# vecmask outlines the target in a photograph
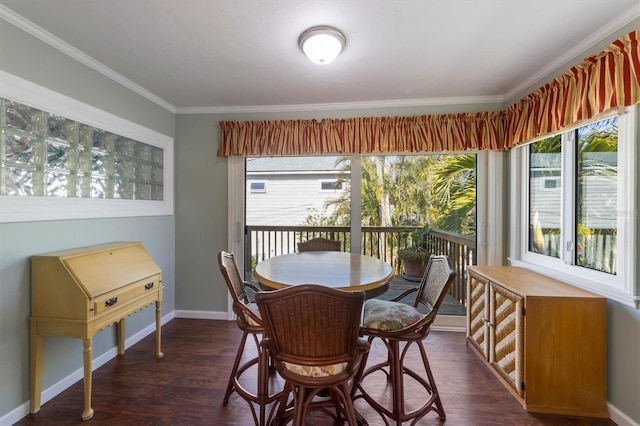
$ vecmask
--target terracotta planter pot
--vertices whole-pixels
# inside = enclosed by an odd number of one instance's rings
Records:
[[[412,260],[408,259],[403,259],[402,261],[404,272],[403,276],[408,280],[413,281],[420,281],[425,272],[427,261]]]

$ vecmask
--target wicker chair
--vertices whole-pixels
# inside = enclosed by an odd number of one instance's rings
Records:
[[[340,241],[325,238],[317,237],[319,238],[314,238],[305,242],[301,242],[297,244],[298,250],[299,252],[312,251],[340,251]]]
[[[423,343],[442,303],[456,275],[448,255],[435,256],[431,255],[420,286],[406,291],[391,301],[368,299],[364,306],[362,334],[368,336],[368,342],[379,337],[384,343],[388,352],[387,360],[369,367],[362,366],[352,392],[353,399],[363,398],[383,419],[386,423],[389,418],[398,425],[410,420],[415,424],[430,411],[435,411],[442,420],[447,419],[445,414]],[[420,383],[426,391],[425,401],[416,409],[406,412],[405,405],[404,384],[405,374]],[[374,373],[386,375],[391,385],[389,403],[383,404],[377,394],[375,398],[366,390],[366,377]],[[405,357],[411,344],[416,344],[419,349],[427,378],[405,364]],[[400,302],[404,298],[413,292],[417,293],[413,306]],[[423,314],[417,309],[423,305],[428,311]],[[401,353],[401,343],[405,343]]]
[[[263,426],[267,424],[267,405],[278,399],[282,391],[274,392],[269,392],[269,357],[267,351],[259,344],[265,332],[256,303],[251,302],[247,294],[247,287],[255,292],[260,290],[250,283],[242,280],[233,254],[222,251],[218,256],[219,266],[233,300],[232,308],[237,317],[237,324],[243,334],[230,375],[228,385],[223,400],[223,405],[227,404],[230,396],[234,391],[249,403],[254,420],[257,425]],[[242,374],[257,364],[257,382],[254,393],[239,382]],[[246,361],[240,366],[246,342],[249,335],[253,338],[258,352],[257,356]],[[256,405],[260,408],[256,414]]]
[[[256,301],[261,312],[267,337],[261,342],[272,356],[279,374],[285,381],[285,388],[277,407],[274,424],[286,424],[293,419],[293,426],[304,426],[308,411],[319,409],[337,423],[345,419],[352,426],[356,425],[356,416],[351,397],[351,380],[359,370],[370,345],[359,337],[360,318],[365,294],[359,291],[349,292],[317,285],[307,284],[256,294]],[[330,398],[317,397],[320,391],[325,391]],[[289,404],[289,393],[293,393],[293,402]]]

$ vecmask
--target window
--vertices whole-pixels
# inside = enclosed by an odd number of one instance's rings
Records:
[[[321,181],[321,190],[324,191],[341,191],[343,188],[343,182],[340,182],[336,180],[331,180],[333,181]]]
[[[530,144],[529,154],[529,223],[528,250],[537,253],[557,258],[560,257],[561,205],[562,201],[561,188],[554,185],[562,179],[553,177],[559,175],[561,171],[561,138],[559,135]]]
[[[514,184],[511,189],[513,200],[520,200],[520,204],[511,204],[514,209],[523,212],[515,217],[512,229],[521,230],[512,237],[511,261],[597,292],[620,301],[636,304],[639,300],[634,271],[636,230],[634,207],[637,202],[635,175],[637,168],[635,140],[637,108],[633,107],[621,114],[594,121],[513,150],[514,182],[521,176],[519,184]]]
[[[22,222],[27,221],[167,215],[173,214],[173,139],[167,136],[15,76],[0,70],[0,156],[1,163],[0,170],[0,222]]]
[[[163,200],[163,152],[161,148],[125,137],[20,103],[0,98],[0,130],[2,134],[0,141],[0,150],[3,154],[0,163],[0,195],[17,196],[71,197],[141,200]]]
[[[555,189],[560,188],[561,184],[561,183],[560,179],[554,178],[547,178],[545,179],[544,180],[544,189]]]
[[[250,192],[253,193],[266,193],[266,183],[264,182],[250,182]]]

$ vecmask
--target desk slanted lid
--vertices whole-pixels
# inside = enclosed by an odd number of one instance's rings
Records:
[[[94,298],[115,289],[160,273],[160,269],[153,259],[144,248],[140,242],[115,242],[105,244],[59,251],[32,256],[32,261],[52,261],[61,262],[65,268],[84,291],[89,298]]]

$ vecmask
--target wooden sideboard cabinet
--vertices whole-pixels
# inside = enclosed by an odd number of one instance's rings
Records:
[[[508,266],[469,266],[468,270],[467,337],[468,344],[486,363],[528,412],[607,418],[606,350],[606,298],[594,294],[523,268]]]
[[[150,305],[156,304],[156,357],[161,359],[161,308],[163,287],[161,270],[144,248],[140,242],[114,242],[100,245],[35,255],[31,259],[30,371],[30,412],[35,413],[40,410],[43,366],[44,336],[59,336],[80,338],[83,342],[84,393],[85,403],[82,419],[87,420],[94,416],[91,404],[92,378],[92,339],[97,332],[116,323],[118,354],[123,354],[125,350],[125,318]]]

